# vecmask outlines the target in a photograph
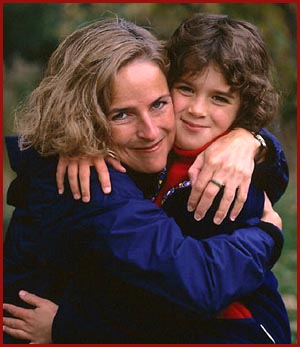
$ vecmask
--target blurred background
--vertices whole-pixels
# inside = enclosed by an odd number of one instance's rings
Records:
[[[279,280],[279,288],[288,309],[293,335],[293,343],[296,343],[296,187],[296,130],[297,126],[296,107],[296,4],[290,3],[275,4],[265,3],[256,4],[246,3],[241,4],[209,3],[162,4],[158,3],[124,3],[120,4],[104,3],[91,4],[87,3],[56,3],[18,4],[8,3],[3,5],[4,27],[4,135],[13,135],[13,124],[14,110],[17,106],[39,83],[49,57],[60,41],[77,28],[90,22],[101,18],[119,16],[149,28],[158,36],[163,39],[167,39],[181,21],[193,13],[198,12],[204,12],[228,14],[235,18],[247,20],[258,26],[264,37],[277,71],[275,78],[277,85],[282,93],[282,107],[280,116],[272,125],[270,129],[280,140],[287,156],[290,172],[290,181],[288,189],[276,206],[283,220],[283,230],[286,241],[282,255],[274,270]],[[3,227],[5,232],[13,209],[6,205],[6,191],[14,176],[8,165],[6,152],[4,149],[4,187],[3,196],[4,216]]]

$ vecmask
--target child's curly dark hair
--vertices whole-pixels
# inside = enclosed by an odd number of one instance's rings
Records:
[[[184,75],[194,73],[200,73],[211,64],[215,65],[223,74],[232,91],[239,91],[241,99],[241,106],[232,127],[240,127],[257,132],[260,128],[268,125],[278,112],[279,104],[279,92],[273,87],[272,74],[272,63],[263,39],[255,26],[245,21],[231,19],[227,15],[199,14],[193,15],[181,23],[167,43],[167,48],[170,60],[170,69],[168,78],[170,87],[177,80]]]

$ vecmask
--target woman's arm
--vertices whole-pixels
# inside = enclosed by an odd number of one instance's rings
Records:
[[[269,261],[274,250],[274,239],[276,240],[276,255],[282,246],[282,236],[280,230],[273,226],[269,228],[265,224],[239,229],[228,235],[220,235],[204,240],[196,240],[190,237],[185,237],[178,226],[172,218],[168,218],[164,211],[145,199],[134,183],[126,175],[110,170],[114,191],[110,194],[104,197],[94,171],[91,188],[94,193],[94,197],[89,204],[77,204],[81,218],[76,225],[76,235],[80,235],[81,229],[84,236],[88,229],[93,235],[90,242],[87,254],[99,254],[107,260],[106,266],[117,272],[116,275],[135,286],[146,288],[155,294],[160,295],[175,301],[179,305],[192,308],[204,315],[214,313],[239,296],[244,295],[255,289],[263,280],[265,270],[270,266]],[[151,281],[152,277],[145,275],[156,273],[163,278],[162,282]],[[273,238],[267,234],[271,229]],[[246,282],[243,277],[249,272]],[[188,276],[188,269],[194,276]],[[232,290],[233,282],[236,290]],[[94,271],[99,271],[98,266]],[[208,293],[207,288],[212,288]],[[68,208],[65,202],[64,208]]]
[[[21,298],[27,303],[35,307],[34,309],[26,309],[17,307],[13,305],[4,304],[4,309],[8,311],[14,318],[3,318],[4,332],[5,332],[17,338],[29,340],[33,343],[52,343],[52,338],[54,343],[72,343],[89,342],[94,343],[105,338],[106,326],[105,317],[102,317],[103,312],[102,308],[94,298],[93,293],[85,293],[87,290],[80,291],[80,286],[86,287],[86,281],[81,280],[70,284],[69,288],[66,290],[58,308],[56,304],[32,294],[28,293],[23,294]],[[103,289],[97,286],[98,280],[93,281],[94,291],[101,293]],[[221,289],[215,292],[211,290],[212,295],[220,295]],[[81,303],[79,306],[75,303]],[[104,279],[100,278],[100,282]],[[234,281],[232,284],[234,289]],[[197,274],[192,275],[197,277]]]
[[[105,214],[101,202],[104,196],[100,193],[88,204],[78,206],[82,214],[82,226],[85,230],[95,228],[96,235],[90,242],[90,247],[83,252],[93,270],[88,272],[91,281],[90,290],[101,293],[103,282],[102,272],[104,268],[114,276],[136,288],[140,288],[186,309],[197,312],[203,317],[210,317],[234,300],[254,290],[262,283],[265,272],[279,256],[282,245],[282,236],[280,230],[267,222],[250,228],[236,230],[230,235],[222,235],[199,241],[188,237],[184,237],[172,219],[167,218],[165,214],[150,202],[137,197],[128,199],[123,189],[121,193],[122,199],[116,197],[114,192],[105,199]],[[88,284],[84,281],[77,281],[75,285],[70,284],[61,301],[55,326],[56,342],[74,342],[74,337],[80,334],[83,339],[87,333],[81,325],[81,314],[85,317],[87,311],[81,312],[79,306],[75,306],[76,318],[72,315],[74,303],[70,299],[75,292],[80,291],[80,282],[84,287]],[[93,295],[88,291],[91,295],[86,298],[87,304],[94,309],[96,304],[92,299]],[[132,188],[127,181],[125,188],[132,195]],[[87,325],[88,329],[93,329],[93,318]],[[124,188],[124,180],[119,180],[119,188]],[[95,186],[100,191],[97,180],[93,179]],[[77,234],[80,235],[80,225],[76,225]],[[269,214],[267,221],[273,221]],[[101,304],[98,313],[101,318]],[[5,324],[12,323],[5,318]],[[86,268],[84,263],[81,268]]]
[[[195,162],[190,168],[189,173],[192,184],[192,189],[188,204],[188,209],[194,213],[197,219],[203,218],[220,189],[217,185],[210,182],[211,178],[215,179],[225,186],[223,197],[215,216],[214,222],[219,225],[226,216],[231,205],[233,202],[233,206],[230,216],[231,220],[235,220],[242,208],[246,199],[255,163],[254,159],[261,150],[259,141],[248,131],[243,129],[235,129],[228,134],[215,141],[207,150],[200,154]],[[259,182],[259,187],[266,192],[273,203],[282,195],[287,185],[288,179],[288,170],[284,153],[277,139],[271,134],[264,129],[260,133],[264,138],[267,144],[267,150],[265,156],[258,166],[255,175],[255,183]]]
[[[265,129],[262,129],[260,133],[264,138],[267,144],[268,150],[266,155],[265,160],[256,165],[253,175],[253,180],[257,186],[266,192],[273,206],[276,203],[286,190],[289,180],[289,171],[286,157],[278,139],[272,134]]]
[[[189,170],[189,174],[192,185],[192,189],[187,208],[190,212],[194,211],[195,220],[202,219],[212,204],[220,188],[215,184],[210,179],[214,179],[224,185],[223,196],[214,219],[214,224],[221,224],[233,203],[233,205],[229,218],[234,221],[241,211],[246,200],[257,154],[261,154],[261,144],[249,131],[240,128],[234,130],[217,140],[203,152],[199,156]],[[61,195],[64,189],[64,178],[67,171],[71,190],[75,199],[82,199],[85,203],[90,201],[90,166],[95,166],[103,192],[107,194],[111,192],[111,186],[109,174],[106,163],[103,158],[89,158],[75,159],[61,157],[57,169],[57,183],[58,189]],[[276,202],[285,190],[288,182],[288,169],[284,153],[277,139],[263,128],[260,133],[267,143],[268,150],[264,151],[265,155],[260,162],[254,172],[255,181],[262,190],[266,191],[273,204]],[[125,168],[114,158],[105,159],[118,171],[125,172]]]

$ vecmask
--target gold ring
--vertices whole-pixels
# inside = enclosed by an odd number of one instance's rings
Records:
[[[221,183],[217,180],[213,178],[208,182],[211,182],[218,186],[220,189],[225,187],[225,185]]]

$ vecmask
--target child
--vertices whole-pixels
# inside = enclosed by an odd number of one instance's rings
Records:
[[[176,140],[169,166],[166,181],[155,201],[158,205],[162,205],[169,215],[173,216],[179,226],[191,236],[204,239],[217,233],[230,233],[236,225],[255,224],[262,214],[264,202],[264,195],[257,169],[255,171],[243,210],[234,222],[227,217],[221,225],[212,222],[223,191],[227,187],[214,176],[208,184],[214,184],[220,191],[208,213],[199,223],[185,208],[190,191],[188,176],[188,169],[198,155],[214,141],[234,127],[242,127],[256,134],[260,128],[266,126],[276,114],[278,103],[278,95],[272,85],[270,65],[270,60],[263,41],[256,28],[249,23],[231,19],[224,15],[195,14],[180,25],[170,39],[167,46],[171,62],[169,80],[176,118]],[[237,336],[245,336],[245,330],[253,324],[259,326],[263,330],[273,343],[286,343],[291,340],[287,313],[281,298],[277,291],[277,282],[270,270],[263,285],[255,293],[231,305],[218,315],[216,326],[216,338],[212,342],[217,342],[224,328],[228,338],[228,329],[234,331],[232,342],[243,342]],[[276,202],[270,197],[272,203]]]
[[[177,46],[172,41],[178,38],[179,52],[185,53],[182,39],[178,35],[182,29],[195,19],[199,18],[204,21],[205,33],[210,30],[211,23],[205,23],[206,15],[198,15],[182,24],[169,43],[169,49],[172,61],[170,79],[178,125],[178,133],[173,161],[170,165],[170,173],[161,193],[156,198],[157,205],[164,201],[163,207],[173,216],[180,225],[183,221],[182,230],[196,238],[204,238],[217,232],[222,233],[230,233],[233,223],[227,220],[220,225],[213,224],[210,214],[214,207],[210,209],[208,215],[201,222],[196,222],[190,213],[185,213],[186,207],[185,199],[188,189],[176,189],[182,186],[175,183],[184,181],[183,188],[187,185],[189,187],[187,172],[189,165],[189,158],[185,161],[188,156],[193,157],[196,152],[200,152],[199,147],[203,145],[208,146],[211,141],[220,136],[239,119],[239,112],[246,112],[248,108],[242,109],[245,101],[239,84],[233,85],[232,81],[225,78],[222,62],[213,60],[209,57],[202,69],[198,61],[198,56],[193,55],[194,60],[190,61],[184,56],[182,61],[174,59],[171,50]],[[197,336],[203,336],[200,342],[198,337],[196,343],[261,343],[278,342],[282,343],[290,341],[288,321],[285,309],[280,297],[277,293],[273,275],[269,272],[266,276],[266,281],[262,287],[239,303],[235,303],[219,314],[217,318],[203,319],[199,325],[199,318],[195,319],[191,311],[182,320],[173,311],[174,321],[178,320],[179,327],[182,321],[189,327],[189,331],[197,331]],[[242,213],[235,222],[241,224],[257,224],[260,218],[263,207],[263,191],[256,188],[252,184],[250,191],[251,202],[254,201],[253,205],[249,205],[249,198]],[[211,82],[217,85],[211,98],[206,98],[205,104],[212,99],[214,103],[214,110],[221,110],[212,114],[205,110],[203,116],[200,112],[199,119],[207,119],[206,123],[196,123],[193,119],[197,112],[188,106],[194,99],[198,102],[199,94],[205,92],[201,97],[211,90]],[[253,121],[250,128],[243,123],[238,121],[234,126],[241,126],[256,131],[267,122],[259,122],[256,128],[252,128]],[[222,260],[222,247],[219,243],[217,247],[213,249],[211,253],[217,252]],[[192,341],[191,336],[185,336],[186,328],[182,326],[182,340]],[[211,182],[223,191],[222,182],[218,182],[217,178],[213,178]],[[179,73],[174,75],[174,66],[178,63],[180,67]],[[198,128],[209,130],[198,138],[199,133]],[[196,20],[196,26],[193,30],[197,37],[203,35],[197,32],[198,24]],[[216,122],[213,128],[209,122],[210,118]],[[261,110],[251,109],[257,116]],[[183,132],[191,132],[187,137]],[[241,119],[249,117],[242,114]],[[215,17],[208,16],[213,22]],[[220,58],[224,54],[220,49]],[[187,44],[186,48],[189,53],[189,45]],[[220,21],[226,22],[226,17]],[[256,92],[257,84],[253,86]],[[185,118],[186,110],[189,116]],[[192,97],[195,91],[196,98]],[[214,262],[213,255],[210,260]],[[212,291],[208,286],[207,291]],[[263,306],[259,302],[263,300]],[[193,77],[191,73],[196,72]],[[222,116],[221,120],[217,117]],[[230,87],[234,87],[232,91]]]

